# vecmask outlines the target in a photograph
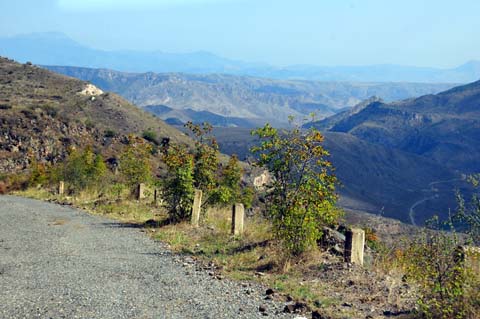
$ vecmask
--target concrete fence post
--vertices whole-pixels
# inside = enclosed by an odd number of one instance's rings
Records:
[[[243,234],[244,230],[244,205],[240,203],[235,203],[232,208],[232,234],[236,236],[240,236]]]
[[[64,193],[65,186],[64,185],[64,181],[60,181],[58,187],[58,193],[59,195],[63,195]]]
[[[154,190],[154,197],[153,204],[156,206],[158,206],[159,196],[159,190],[155,189]]]
[[[145,185],[144,183],[140,183],[139,185],[138,183],[137,190],[137,200],[140,200],[145,198]]]
[[[363,266],[364,258],[364,254],[365,234],[364,230],[355,228],[347,230],[346,235],[344,251],[344,256],[345,262],[356,264]]]
[[[194,227],[198,227],[199,225],[200,213],[202,201],[202,191],[197,189],[196,188],[195,192],[193,204],[192,208],[191,223]]]

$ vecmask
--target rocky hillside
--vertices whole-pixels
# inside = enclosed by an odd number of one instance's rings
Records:
[[[338,116],[316,123],[319,128],[326,128],[333,132],[349,133],[365,141],[423,156],[441,165],[466,173],[472,173],[480,171],[480,164],[478,160],[480,156],[480,81],[465,85],[434,95],[428,95],[405,101],[390,103],[375,101],[365,106],[359,111],[343,117]]]
[[[91,82],[103,90],[116,92],[133,103],[146,109],[171,123],[189,121],[208,121],[217,126],[228,126],[249,127],[261,125],[266,121],[278,125],[285,125],[288,121],[288,116],[293,115],[301,119],[314,111],[319,119],[336,113],[343,108],[350,107],[372,96],[377,96],[388,102],[438,92],[452,87],[452,84],[390,83],[311,82],[307,81],[274,80],[261,78],[217,74],[201,75],[174,73],[127,73],[103,69],[94,69],[73,67],[47,66],[50,70]]]
[[[106,93],[92,85],[82,81],[54,73],[30,64],[20,64],[5,58],[0,58],[0,174],[25,169],[33,158],[55,162],[63,157],[68,146],[82,146],[90,144],[109,152],[115,152],[115,148],[127,134],[134,133],[141,135],[144,130],[153,130],[159,138],[166,137],[179,141],[187,141],[185,135],[113,93]]]

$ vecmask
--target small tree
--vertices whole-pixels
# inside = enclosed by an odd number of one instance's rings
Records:
[[[168,171],[163,186],[163,192],[169,215],[171,220],[175,222],[187,219],[191,215],[191,211],[193,203],[194,193],[194,181],[193,177],[194,173],[193,155],[188,152],[186,147],[179,145],[171,145],[163,156],[163,160],[167,166]]]
[[[129,136],[129,141],[127,146],[123,153],[120,156],[120,165],[119,170],[125,181],[125,182],[131,189],[140,183],[150,182],[152,173],[150,162],[151,150],[151,146],[140,139],[133,136]]]
[[[335,223],[340,213],[335,207],[337,197],[335,191],[336,178],[332,173],[332,164],[325,158],[330,154],[321,146],[324,139],[320,132],[313,127],[304,133],[299,127],[281,132],[267,124],[263,127],[253,131],[251,135],[257,135],[260,139],[260,145],[251,149],[258,157],[257,165],[265,167],[270,171],[274,178],[267,195],[267,210],[272,219],[275,234],[283,243],[289,254],[297,255],[303,252],[308,248],[314,246],[321,235],[321,225]]]
[[[95,186],[98,182],[106,174],[107,169],[102,156],[99,154],[95,154],[91,146],[87,146],[83,151],[79,151],[73,148],[69,150],[68,156],[64,165],[60,168],[58,173],[53,174],[57,176],[56,179],[62,179],[67,182],[72,186],[74,191],[79,191],[89,187]]]
[[[236,202],[243,202],[242,193],[241,180],[243,173],[243,171],[239,164],[238,159],[236,155],[232,155],[229,160],[227,164],[223,169],[220,176],[218,186],[214,191],[212,196],[213,198],[212,202],[218,203],[222,205],[233,204]]]
[[[203,203],[211,203],[212,198],[210,198],[217,185],[217,172],[219,163],[218,158],[219,152],[219,148],[215,138],[211,134],[212,130],[212,126],[206,122],[201,125],[196,125],[191,122],[189,122],[184,125],[191,131],[191,136],[195,139],[194,162],[194,170],[193,175],[195,187],[202,190],[206,199]]]

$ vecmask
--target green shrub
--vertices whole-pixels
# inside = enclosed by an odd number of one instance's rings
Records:
[[[193,155],[189,153],[186,147],[178,145],[171,145],[163,157],[163,160],[167,166],[167,175],[162,185],[164,198],[171,221],[175,222],[187,219],[191,214],[195,189],[194,186],[194,170]]]
[[[95,154],[90,146],[88,146],[82,152],[75,149],[71,149],[65,163],[59,168],[56,179],[62,179],[70,185],[72,191],[78,192],[88,187],[93,187],[97,185],[100,180],[104,177],[107,172],[107,168],[102,156],[99,154]]]
[[[157,137],[155,132],[150,130],[148,130],[143,132],[142,137],[146,140],[155,144],[156,145],[158,145]]]
[[[273,182],[266,196],[268,213],[272,220],[275,234],[279,238],[290,255],[299,255],[307,249],[314,246],[321,235],[321,225],[336,223],[339,216],[339,211],[335,206],[337,197],[335,193],[336,177],[331,173],[333,165],[325,158],[330,154],[322,147],[323,137],[319,131],[313,128],[303,133],[299,127],[281,132],[267,124],[262,128],[253,131],[251,135],[258,135],[261,144],[251,150],[259,156],[257,165],[267,168],[273,176]]]
[[[104,136],[104,137],[108,138],[112,138],[117,136],[117,133],[113,130],[109,129],[105,131]]]
[[[480,311],[479,298],[480,285],[463,265],[458,247],[461,242],[452,227],[452,232],[438,231],[443,227],[436,217],[428,223],[430,227],[434,227],[437,231],[424,229],[422,236],[412,241],[407,248],[404,255],[404,261],[407,277],[413,280],[418,287],[418,305],[419,313],[422,317],[431,319],[472,318]]]
[[[141,139],[129,135],[128,144],[120,157],[119,171],[124,180],[125,184],[133,190],[139,183],[151,183],[152,175],[150,162],[151,146],[146,143]]]

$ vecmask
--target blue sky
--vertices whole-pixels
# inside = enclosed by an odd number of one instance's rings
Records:
[[[473,59],[480,60],[480,0],[251,0],[0,0],[0,36],[9,36],[22,33],[55,31],[64,33],[80,43],[96,48],[110,50],[118,49],[175,52],[207,51],[229,58],[280,65],[305,64],[336,65],[396,64],[439,67],[452,67]]]

